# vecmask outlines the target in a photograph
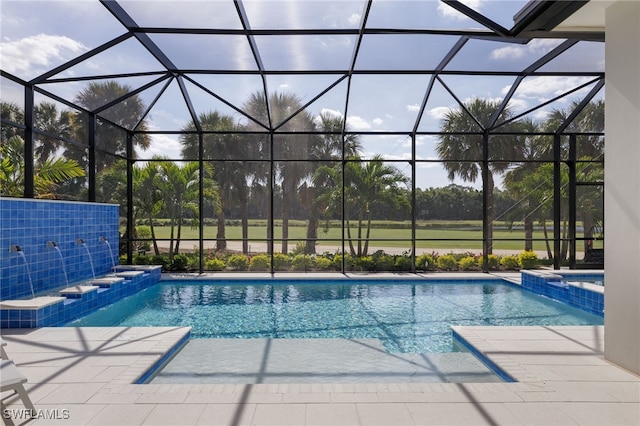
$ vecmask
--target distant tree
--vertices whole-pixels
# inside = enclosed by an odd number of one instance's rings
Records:
[[[179,252],[181,237],[182,226],[188,224],[190,218],[192,226],[196,225],[194,218],[197,217],[199,207],[199,192],[200,166],[198,162],[188,162],[182,165],[166,159],[157,162],[158,174],[155,186],[162,192],[163,207],[170,219],[170,259]],[[212,179],[213,172],[210,166],[205,166],[205,176],[206,182],[203,197],[216,211],[219,207],[219,194],[216,186]]]
[[[245,104],[244,109],[251,116],[272,129],[277,131],[274,136],[275,180],[281,186],[282,218],[282,253],[288,253],[288,234],[289,220],[292,214],[293,201],[298,195],[298,187],[312,172],[313,168],[311,163],[303,161],[294,161],[308,159],[314,148],[317,139],[314,135],[305,133],[293,134],[286,132],[310,132],[314,130],[314,123],[311,115],[306,111],[301,111],[294,116],[292,115],[302,108],[302,102],[296,95],[285,93],[274,93],[268,97],[268,110],[267,101],[263,93],[254,93]],[[269,145],[267,138],[260,137],[263,152],[268,153]],[[268,170],[264,169],[256,174],[256,178],[267,175]],[[247,128],[251,130],[261,127],[251,122]]]
[[[19,136],[12,136],[0,146],[0,186],[3,196],[22,197],[24,193],[25,164],[24,153],[24,140]],[[56,190],[60,184],[70,179],[84,176],[86,172],[74,160],[57,157],[36,164],[34,168],[34,194],[36,198],[42,198],[53,199],[57,198]]]
[[[409,208],[409,201],[402,196],[398,189],[402,184],[406,184],[407,178],[396,167],[385,164],[381,156],[377,155],[365,162],[357,157],[351,157],[344,167],[344,177],[340,167],[323,167],[318,172],[325,174],[323,178],[333,182],[333,190],[322,194],[323,202],[329,207],[326,211],[326,217],[331,217],[338,209],[342,209],[342,199],[344,198],[345,224],[351,254],[355,256],[367,256],[371,227],[372,213],[378,205],[389,205],[395,208]],[[352,225],[354,221],[357,233],[355,238],[352,234]],[[344,197],[341,192],[344,185]]]
[[[128,94],[132,89],[115,81],[107,81],[105,82],[92,82],[79,92],[75,99],[76,104],[90,111],[94,111],[112,101]],[[142,131],[148,130],[145,120],[140,121],[146,108],[141,98],[137,95],[133,95],[100,114],[116,124],[126,129]],[[126,157],[126,133],[119,129],[98,118],[96,127],[95,144],[96,150],[102,151]],[[81,112],[77,112],[74,119],[75,123],[74,130],[76,140],[84,143],[88,142],[88,114]],[[96,171],[98,172],[115,162],[117,157],[109,155],[99,155],[96,160]],[[145,134],[138,134],[132,140],[133,146],[146,150],[150,144],[150,137]],[[79,164],[87,164],[86,150],[75,150],[69,150],[67,157],[76,159]]]
[[[475,99],[466,103],[464,108],[449,110],[441,122],[439,140],[436,149],[439,159],[443,162],[443,166],[448,173],[448,177],[452,182],[456,176],[467,182],[475,182],[478,178],[482,178],[483,140],[483,132],[490,126],[492,117],[500,106],[500,102],[482,99]],[[490,224],[487,237],[487,255],[492,253],[493,230],[492,225],[495,218],[493,197],[495,185],[494,174],[506,171],[509,165],[508,161],[516,157],[516,144],[513,136],[493,132],[490,137],[489,150],[489,163],[486,186],[487,190],[487,219]],[[507,121],[512,114],[506,107],[500,114],[499,121]],[[509,126],[505,126],[500,130],[504,132],[509,131]]]

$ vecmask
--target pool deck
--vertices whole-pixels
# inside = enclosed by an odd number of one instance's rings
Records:
[[[574,425],[640,425],[640,378],[604,360],[603,355],[605,326],[534,326],[530,327],[456,327],[456,331],[486,357],[516,379],[517,383],[379,383],[255,384],[131,384],[187,335],[187,328],[151,328],[139,327],[3,329],[2,335],[8,355],[28,379],[27,390],[40,416],[58,417],[56,419],[14,420],[15,424],[106,425],[159,425],[164,424],[197,425]],[[4,401],[9,409],[23,409],[19,398],[9,397]]]

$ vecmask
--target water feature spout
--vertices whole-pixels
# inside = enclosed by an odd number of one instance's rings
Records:
[[[111,259],[112,266],[112,270],[116,268],[114,257],[113,255],[111,246],[107,238],[103,236],[100,236],[99,239],[100,242],[104,242],[107,245]]]
[[[89,260],[92,272],[92,275],[94,279],[96,278],[95,271],[91,255],[87,245],[86,244],[83,239],[77,237],[75,241],[77,245],[80,245],[84,247],[86,251],[89,258]]]
[[[32,280],[26,257],[22,249],[19,245],[10,245],[9,250],[9,252],[15,252],[19,254],[22,258],[24,262],[25,267],[29,281],[32,298],[35,298],[35,294]]]
[[[47,241],[46,245],[48,249],[49,248],[53,248],[58,252],[60,259],[65,279],[65,282],[68,287],[69,283],[67,274],[63,257],[61,252],[57,244],[53,241]]]

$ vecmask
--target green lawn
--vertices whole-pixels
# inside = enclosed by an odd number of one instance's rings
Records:
[[[416,230],[416,247],[421,248],[466,249],[473,251],[482,251],[482,240],[481,223],[477,221],[465,222],[435,222],[419,224],[424,227]],[[411,229],[396,228],[407,224],[395,222],[377,222],[371,230],[370,240],[372,245],[383,247],[403,247],[410,248]],[[494,249],[521,251],[524,247],[524,233],[521,229],[512,231],[501,229],[494,229]],[[318,230],[318,245],[338,245],[342,237],[342,230],[338,227],[332,227],[325,233],[322,227]],[[249,240],[257,241],[266,239],[266,221],[252,221],[249,227]],[[289,240],[302,240],[306,238],[306,228],[301,221],[293,221],[289,229]],[[241,227],[228,225],[226,229],[226,239],[233,240],[242,238]],[[186,227],[182,229],[182,240],[196,240],[200,237],[198,229]],[[156,237],[160,239],[168,239],[170,235],[170,228],[166,226],[155,226]],[[204,230],[204,238],[209,239],[215,239],[217,228],[213,226],[206,226]],[[547,250],[544,241],[534,241],[534,250]],[[282,227],[277,225],[274,229],[274,239],[282,238]],[[544,239],[543,231],[538,230],[533,233],[535,238]],[[352,228],[352,238],[357,237],[357,231]],[[503,239],[512,241],[496,241]],[[441,239],[451,241],[436,241]],[[551,236],[553,231],[549,230]]]

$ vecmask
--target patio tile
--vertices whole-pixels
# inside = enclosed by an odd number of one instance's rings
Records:
[[[142,424],[147,425],[196,425],[206,406],[199,404],[182,404],[178,407],[171,405],[156,405],[146,418]]]
[[[96,413],[94,417],[86,425],[99,425],[112,426],[117,425],[121,426],[128,425],[141,425],[155,407],[155,405],[149,404],[109,404]]]
[[[373,404],[370,404],[356,404],[357,413],[361,424],[373,426],[376,425],[394,425],[398,426],[405,425],[414,425],[415,423],[409,410],[405,404],[401,403]]]
[[[204,426],[219,426],[235,425],[242,426],[251,424],[256,408],[256,404],[209,404],[204,406],[204,408],[196,424]]]
[[[308,404],[306,407],[306,413],[305,424],[310,426],[343,425],[360,425],[357,410],[355,404]]]
[[[306,417],[306,408],[304,404],[257,404],[251,425],[262,425],[276,425],[280,426],[291,425],[295,426],[304,424]]]

